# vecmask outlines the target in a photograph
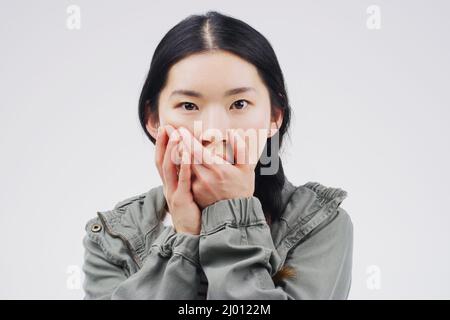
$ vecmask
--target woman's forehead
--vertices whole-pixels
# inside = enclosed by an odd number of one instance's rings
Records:
[[[251,64],[237,56],[223,51],[219,52],[194,54],[185,58],[173,65],[169,71],[168,76],[167,87],[172,90],[178,90],[182,89],[193,90],[203,88],[203,90],[212,91],[219,89],[221,94],[228,90],[239,87],[252,87],[256,89],[263,84],[259,76],[256,68]]]

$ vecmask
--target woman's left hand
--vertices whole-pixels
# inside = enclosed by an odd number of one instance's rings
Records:
[[[191,186],[194,200],[202,211],[206,207],[220,200],[253,196],[255,187],[255,173],[256,161],[247,161],[238,161],[235,159],[246,159],[246,154],[250,160],[249,147],[245,143],[244,139],[232,130],[228,130],[229,138],[233,151],[233,164],[216,155],[212,154],[208,149],[204,148],[200,142],[192,135],[190,131],[183,127],[178,127],[178,131],[182,137],[182,140],[191,156],[192,169],[194,176]]]

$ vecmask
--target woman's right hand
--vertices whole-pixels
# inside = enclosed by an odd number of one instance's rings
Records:
[[[181,137],[177,130],[170,125],[159,126],[156,142],[155,162],[159,173],[163,182],[164,193],[174,227],[177,232],[199,235],[201,228],[201,212],[197,204],[195,203],[191,189],[191,166],[190,155],[185,148],[181,141]],[[180,167],[178,175],[176,164],[180,163]],[[181,164],[179,161],[179,150],[182,154],[181,159]]]

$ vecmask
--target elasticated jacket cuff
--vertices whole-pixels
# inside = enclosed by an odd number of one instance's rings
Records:
[[[212,233],[222,228],[227,224],[236,227],[242,227],[261,224],[265,223],[266,221],[260,201],[257,197],[253,196],[251,197],[247,197],[228,199],[218,201],[207,207],[202,210],[202,226],[201,235],[204,235]]]
[[[152,248],[155,247],[158,249],[160,255],[164,257],[169,257],[175,254],[180,255],[189,260],[193,263],[199,266],[199,243],[200,235],[195,235],[184,233],[177,233],[172,225],[165,229],[158,237],[152,245]]]

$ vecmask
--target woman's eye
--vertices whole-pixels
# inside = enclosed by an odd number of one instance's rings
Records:
[[[190,111],[194,110],[194,108],[195,108],[199,109],[198,108],[195,104],[188,102],[182,102],[184,103],[180,103],[179,106],[184,107],[185,110]]]
[[[235,102],[231,105],[237,109],[243,109],[248,105],[248,101],[244,100],[239,100]]]

